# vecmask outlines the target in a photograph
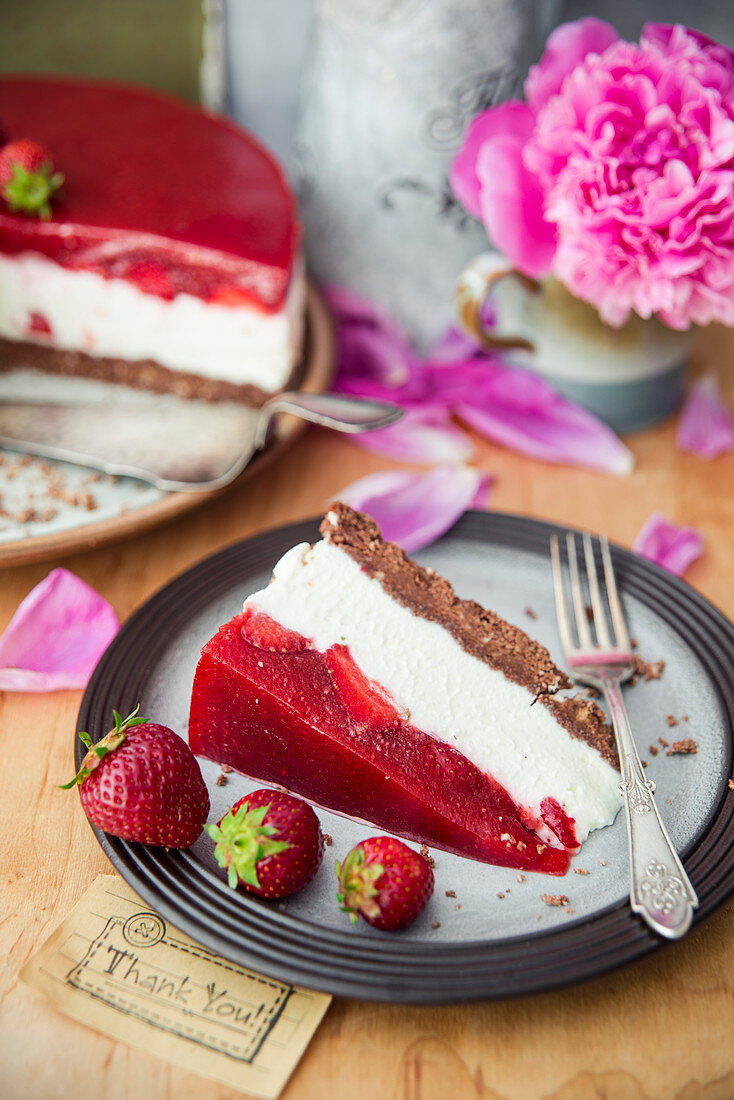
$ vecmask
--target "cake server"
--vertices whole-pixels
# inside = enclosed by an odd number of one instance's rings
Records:
[[[39,378],[37,373],[20,371],[0,377],[0,445],[24,453],[66,461],[112,474],[139,478],[162,490],[208,492],[222,488],[233,481],[268,440],[273,420],[282,412],[345,433],[359,433],[386,427],[401,418],[403,409],[391,404],[328,393],[285,392],[272,397],[259,410],[232,403],[210,403],[128,389],[80,379]]]
[[[655,785],[645,776],[633,737],[620,687],[633,674],[635,662],[606,537],[599,539],[603,579],[600,583],[591,535],[583,534],[583,554],[580,567],[575,536],[570,531],[565,539],[573,612],[570,616],[565,596],[558,536],[551,537],[551,557],[559,634],[572,678],[602,692],[608,704],[616,739],[621,771],[620,791],[623,796],[627,826],[630,874],[630,905],[655,932],[669,939],[681,938],[688,930],[698,898],[660,818],[654,798]],[[582,577],[585,572],[591,612],[588,617]]]

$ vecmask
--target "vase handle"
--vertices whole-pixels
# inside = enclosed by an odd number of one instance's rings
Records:
[[[482,319],[482,310],[488,298],[499,281],[508,278],[515,279],[528,294],[537,294],[541,288],[539,283],[518,271],[500,254],[484,253],[474,258],[465,268],[456,283],[455,298],[459,320],[465,330],[487,348],[496,349],[521,349],[532,352],[536,350],[533,343],[524,336],[500,335],[486,327]]]

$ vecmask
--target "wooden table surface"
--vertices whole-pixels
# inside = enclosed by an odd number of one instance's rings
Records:
[[[374,1100],[537,1100],[734,1098],[734,907],[730,903],[680,942],[642,963],[577,988],[518,1001],[438,1008],[396,1007],[336,999],[282,1096],[287,1100]],[[60,1098],[122,1100],[221,1100],[242,1095],[110,1040],[67,1019],[16,980],[19,969],[61,921],[99,873],[111,870],[85,821],[78,799],[56,788],[72,771],[72,736],[81,693],[63,692],[42,695],[0,694],[0,749],[3,755],[0,834],[0,1096],[5,1100]],[[637,460],[634,474],[623,480],[533,461],[477,440],[477,464],[495,475],[491,507],[607,531],[612,539],[628,546],[650,512],[660,508],[671,520],[700,527],[706,538],[705,555],[689,569],[687,580],[734,618],[734,454],[707,463],[676,451],[672,421],[628,440]],[[123,620],[171,577],[219,548],[263,529],[319,513],[341,488],[363,474],[393,465],[340,437],[312,429],[293,453],[285,454],[259,478],[150,533],[99,550],[3,572],[0,578],[0,629],[6,624],[21,599],[54,565],[63,564],[103,593]],[[699,336],[694,367],[712,366],[728,376],[726,388],[734,403],[734,332],[710,330]]]

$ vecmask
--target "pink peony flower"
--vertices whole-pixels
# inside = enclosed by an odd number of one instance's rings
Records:
[[[526,103],[512,102],[490,109],[473,122],[451,172],[454,192],[470,212],[481,217],[494,243],[525,273],[535,277],[552,272],[576,296],[593,304],[607,324],[620,327],[634,311],[642,317],[656,316],[671,327],[680,329],[717,320],[734,326],[734,53],[703,35],[680,26],[646,24],[639,45],[621,41],[610,26],[593,18],[561,26],[549,38],[545,53],[525,81]]]

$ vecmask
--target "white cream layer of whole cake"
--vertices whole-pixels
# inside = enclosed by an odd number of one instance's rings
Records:
[[[401,709],[408,711],[410,724],[456,748],[481,770],[492,775],[518,804],[539,818],[541,801],[548,796],[555,798],[574,821],[578,841],[582,843],[591,830],[611,824],[621,806],[620,774],[586,742],[572,738],[545,706],[533,706],[533,694],[465,651],[444,627],[416,615],[396,601],[342,549],[322,539],[312,547],[306,543],[293,547],[276,564],[270,586],[248,597],[244,607],[253,607],[311,640],[320,653],[334,644],[345,644],[365,675],[385,688]],[[554,834],[543,826],[537,831],[544,840],[559,846]]]
[[[295,265],[284,309],[272,314],[245,305],[229,306],[208,302],[189,294],[180,294],[169,301],[143,291],[125,279],[103,277],[92,272],[69,270],[36,253],[23,253],[17,256],[0,255],[0,337],[83,352],[96,357],[119,358],[132,361],[149,359],[165,367],[239,385],[250,384],[272,393],[284,387],[300,354],[306,281],[301,264]],[[45,318],[53,331],[50,337],[31,331],[31,315],[35,313]]]

